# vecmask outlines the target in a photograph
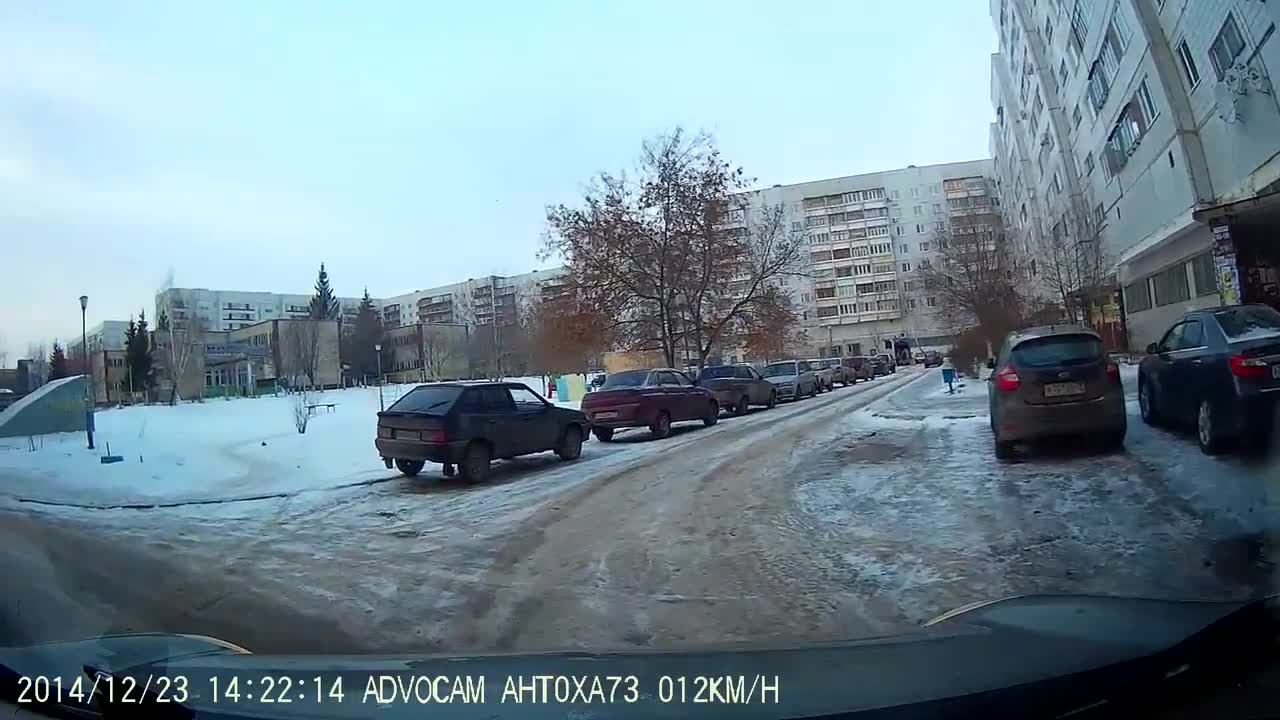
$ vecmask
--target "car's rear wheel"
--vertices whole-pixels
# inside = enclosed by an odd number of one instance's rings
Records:
[[[1103,452],[1118,452],[1124,450],[1124,442],[1126,434],[1126,430],[1123,428],[1107,432],[1101,437]]]
[[[576,425],[568,425],[561,438],[559,446],[554,451],[560,459],[566,461],[576,460],[580,455],[583,441],[583,435],[581,429]]]
[[[768,409],[772,409],[776,407],[777,403],[777,395],[776,391],[772,391],[770,395],[766,406]]]
[[[489,474],[491,463],[491,452],[489,446],[482,442],[472,442],[466,449],[460,467],[461,475],[464,481],[471,483],[483,482]]]
[[[398,459],[394,461],[397,468],[404,476],[413,477],[420,473],[424,466],[424,461],[402,459]]]
[[[593,435],[601,442],[611,442],[614,436],[614,428],[597,427],[592,430]]]
[[[718,421],[720,412],[720,408],[717,402],[713,400],[710,403],[706,414],[703,418],[704,426],[709,427],[715,425]],[[747,398],[743,398],[744,404]],[[740,414],[745,414],[745,411]]]
[[[1156,401],[1151,388],[1150,382],[1144,380],[1140,380],[1138,389],[1140,412],[1144,423],[1153,426],[1159,425],[1160,419],[1157,410]]]
[[[734,408],[735,415],[742,416],[748,414],[750,402],[748,397],[744,395],[739,399]]]
[[[671,433],[671,419],[669,415],[666,411],[661,411],[649,427],[652,434],[658,438],[665,438]]]
[[[1001,440],[997,434],[994,441],[994,448],[996,459],[1005,460],[1012,458],[1014,454],[1014,450],[1013,443]]]
[[[1197,415],[1197,438],[1201,451],[1208,455],[1215,455],[1223,452],[1225,443],[1218,429],[1218,419],[1211,402],[1207,399],[1203,399],[1200,404]]]

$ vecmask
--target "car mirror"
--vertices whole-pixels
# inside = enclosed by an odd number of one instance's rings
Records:
[[[1146,348],[1147,354],[1157,354],[1159,350],[1157,344],[1153,342],[1148,344]]]

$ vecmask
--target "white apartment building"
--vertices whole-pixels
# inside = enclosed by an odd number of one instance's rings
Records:
[[[151,321],[153,328],[163,310],[176,330],[184,329],[192,318],[202,318],[207,330],[218,331],[240,329],[261,321],[296,318],[307,316],[312,295],[226,290],[214,290],[202,288],[168,288],[157,292],[155,299],[155,315]],[[342,297],[338,299],[342,309],[344,321],[353,321],[361,298]]]
[[[563,268],[553,268],[509,276],[491,275],[442,286],[412,292],[379,301],[385,327],[390,328],[421,323],[444,323],[478,325],[487,325],[497,320],[499,324],[510,324],[516,321],[521,310],[535,298],[554,296],[564,285]]]
[[[935,237],[953,214],[971,212],[975,206],[992,207],[988,186],[993,167],[990,160],[971,161],[922,166],[773,187],[751,192],[752,207],[784,207],[792,231],[807,233],[806,276],[788,279],[787,284],[801,310],[801,321],[815,356],[842,356],[885,352],[906,346],[949,346],[953,332],[937,316],[938,299],[925,292],[917,271],[936,254]],[[737,361],[738,355],[730,352],[729,361]]]
[[[1103,251],[1115,268],[1129,346],[1138,349],[1155,340],[1186,310],[1236,301],[1280,303],[1280,251],[1266,232],[1280,220],[1280,109],[1269,77],[1271,69],[1280,69],[1280,44],[1273,37],[1280,4],[1254,0],[991,0],[990,11],[999,36],[999,52],[992,57],[992,102],[997,113],[990,135],[998,187],[1010,235],[1028,251],[1074,207],[1084,208],[1100,226]]]

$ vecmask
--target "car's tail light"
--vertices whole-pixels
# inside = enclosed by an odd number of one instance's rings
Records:
[[[446,443],[446,436],[443,429],[433,429],[429,430],[424,430],[420,432],[420,438],[422,442],[430,444],[442,444]]]
[[[1009,392],[1016,391],[1020,386],[1020,378],[1015,369],[1011,366],[1007,366],[997,372],[995,378],[995,383],[998,390],[1005,392]]]
[[[1120,383],[1121,381],[1120,370],[1118,364],[1114,362],[1108,362],[1105,369],[1107,377],[1114,383]]]
[[[378,429],[378,437],[383,438],[394,438],[394,432],[392,428],[379,426]]]
[[[1229,356],[1229,365],[1231,373],[1235,376],[1244,379],[1256,380],[1269,378],[1269,363],[1262,359],[1242,354]]]

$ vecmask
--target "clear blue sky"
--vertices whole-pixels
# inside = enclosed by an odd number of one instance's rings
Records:
[[[630,167],[642,139],[677,125],[714,132],[725,155],[765,185],[987,156],[989,54],[996,48],[986,3],[972,0],[852,0],[802,3],[672,1],[453,3],[376,0],[369,2],[42,2],[0,4],[0,348],[11,367],[31,341],[79,334],[78,295],[90,294],[89,324],[152,308],[154,292],[171,268],[178,286],[307,293],[323,259],[340,294],[386,296],[484,274],[520,272],[535,268],[547,203],[571,201],[594,172]]]

